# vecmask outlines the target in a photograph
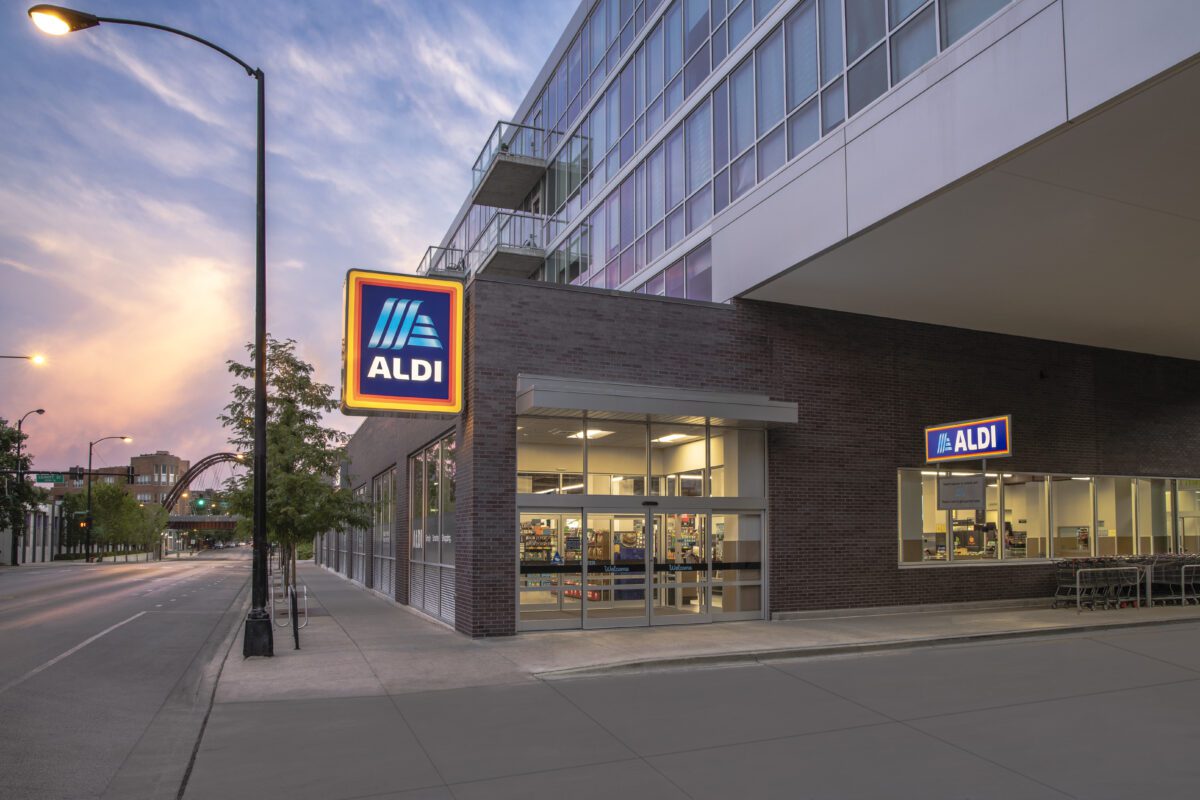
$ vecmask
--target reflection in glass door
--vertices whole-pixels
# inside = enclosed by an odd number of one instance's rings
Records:
[[[582,522],[580,513],[524,513],[520,514],[518,594],[518,620],[522,629],[578,628],[581,624],[582,554]]]
[[[708,620],[708,515],[691,513],[687,514],[655,514],[652,541],[652,593],[651,614],[653,624],[667,624]]]
[[[646,514],[588,513],[586,537],[587,555],[584,600],[584,627],[609,627],[648,623],[646,558],[647,552]]]

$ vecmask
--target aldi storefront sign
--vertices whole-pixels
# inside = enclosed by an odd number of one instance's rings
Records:
[[[940,462],[1003,457],[1012,455],[1011,440],[1011,415],[931,426],[925,429],[926,462]]]
[[[457,413],[462,409],[462,365],[463,285],[456,281],[352,269],[347,273],[345,316],[342,411],[347,414],[367,414],[393,411]]]

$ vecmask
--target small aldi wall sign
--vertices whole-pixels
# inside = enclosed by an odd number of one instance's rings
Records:
[[[342,412],[361,415],[391,411],[457,413],[462,410],[463,285],[457,281],[351,269],[347,274],[346,287]]]
[[[931,426],[925,429],[926,462],[940,462],[1011,456],[1011,416],[996,417]]]

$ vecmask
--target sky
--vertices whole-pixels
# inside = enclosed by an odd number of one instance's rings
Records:
[[[255,199],[255,81],[223,56],[184,38],[146,29],[110,24],[60,37],[44,36],[25,17],[29,0],[0,2],[0,354],[45,354],[46,366],[0,359],[0,417],[12,423],[29,409],[45,408],[24,424],[36,468],[56,469],[86,462],[88,442],[109,435],[130,435],[135,442],[97,444],[96,465],[126,464],[130,455],[165,450],[192,461],[228,447],[218,420],[233,381],[225,366],[253,339]],[[470,188],[470,168],[494,123],[512,116],[574,11],[578,0],[197,0],[193,2],[97,0],[78,7],[94,14],[162,23],[208,38],[266,73],[268,328],[274,337],[297,339],[300,356],[315,365],[317,379],[340,389],[341,285],[349,267],[413,273],[426,247],[440,241]],[[361,420],[334,413],[328,424],[352,432]]]

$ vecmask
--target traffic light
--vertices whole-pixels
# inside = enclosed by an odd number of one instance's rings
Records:
[[[203,498],[199,498],[196,502],[198,507],[203,508],[206,504],[206,500]]]
[[[68,472],[70,480],[83,480],[84,476],[84,469],[81,467],[71,467]]]
[[[127,467],[126,476],[127,480],[127,484],[131,485],[134,484],[134,469],[132,465]]]

